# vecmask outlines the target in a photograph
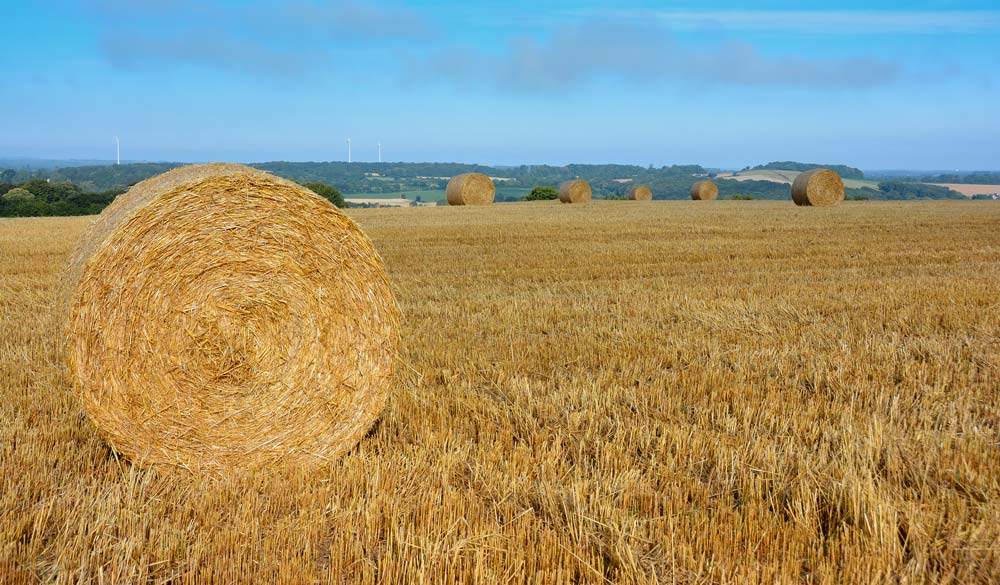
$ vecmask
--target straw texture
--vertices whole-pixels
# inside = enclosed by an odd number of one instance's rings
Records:
[[[449,205],[489,205],[494,201],[495,189],[493,182],[487,175],[479,173],[465,173],[451,178],[446,188],[446,198]]]
[[[791,188],[792,199],[797,205],[827,207],[838,205],[845,197],[844,185],[840,176],[834,171],[827,169],[815,169],[798,174]]]
[[[628,197],[629,200],[644,201],[652,200],[652,191],[648,186],[642,185],[638,185],[633,187],[629,190]]]
[[[587,203],[591,201],[592,197],[591,189],[588,183],[584,180],[577,179],[562,182],[559,187],[559,198],[562,203]]]
[[[718,196],[718,187],[716,183],[712,181],[706,180],[694,183],[691,188],[691,196],[692,200],[716,200]]]
[[[399,318],[381,259],[361,229],[330,203],[298,185],[237,164],[183,167],[137,184],[105,210],[83,238],[66,271],[68,361],[71,380],[89,418],[112,447],[140,464],[209,468],[245,467],[281,463],[311,465],[336,459],[358,442],[383,408],[391,381]]]

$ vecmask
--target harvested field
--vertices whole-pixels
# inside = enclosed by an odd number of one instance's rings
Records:
[[[743,171],[735,173],[720,173],[717,178],[739,181],[767,181],[791,185],[799,174],[799,171],[781,170],[753,170],[751,171]],[[852,179],[842,179],[846,188],[866,188],[878,189],[879,181]]]
[[[737,173],[721,174],[717,178],[741,181],[767,181],[781,183],[791,184],[799,173],[798,171],[757,170],[759,171],[745,171]]]
[[[978,195],[987,195],[1000,194],[1000,185],[990,184],[957,184],[929,183],[932,185],[943,187],[950,189],[968,197],[972,197]]]
[[[62,266],[88,218],[0,219],[0,581],[59,583],[321,583],[480,582],[489,583],[1000,582],[1000,270],[1000,208],[991,202],[848,203],[821,211],[780,202],[653,202],[646,205],[598,201],[584,207],[541,202],[484,207],[349,210],[383,255],[402,315],[400,376],[381,419],[355,450],[315,475],[280,471],[222,479],[136,468],[112,455],[84,416],[59,367],[62,330],[52,304]]]

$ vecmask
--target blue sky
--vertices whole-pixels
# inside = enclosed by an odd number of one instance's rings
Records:
[[[377,140],[384,144],[384,160],[477,162],[491,164],[605,162],[736,167],[777,160],[852,164],[867,169],[1000,169],[1000,8],[993,2],[928,1],[898,2],[658,2],[524,1],[485,2],[326,0],[231,2],[220,0],[112,0],[33,2],[3,0],[5,47],[0,53],[0,156],[111,159],[118,133],[126,160],[344,160],[347,136],[352,137],[354,160],[375,160]]]

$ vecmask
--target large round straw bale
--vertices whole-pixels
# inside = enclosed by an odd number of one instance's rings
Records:
[[[466,173],[455,176],[450,179],[446,188],[446,198],[449,205],[489,205],[494,201],[495,189],[493,182],[487,175],[479,173]]]
[[[800,173],[792,184],[791,193],[793,201],[799,206],[835,206],[844,200],[845,194],[843,181],[837,173],[831,170],[819,168]]]
[[[628,193],[628,199],[630,200],[647,201],[652,200],[652,191],[648,186],[642,185],[638,185],[631,188]]]
[[[562,182],[559,187],[559,198],[562,203],[587,203],[591,201],[592,197],[591,189],[588,183],[584,180],[577,179]]]
[[[68,360],[72,383],[88,416],[111,447],[140,464],[209,468],[253,467],[282,463],[309,465],[336,459],[357,443],[384,407],[391,380],[397,337],[398,314],[382,262],[366,235],[335,206],[299,185],[244,166],[215,164],[183,167],[139,183],[109,206],[88,230],[67,266],[66,281]]]
[[[708,180],[695,182],[691,188],[691,196],[692,200],[716,200],[718,196],[718,187],[715,182]]]

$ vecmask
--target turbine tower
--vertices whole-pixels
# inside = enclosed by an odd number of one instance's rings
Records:
[[[350,137],[347,137],[346,141],[347,145],[348,154],[347,158],[347,162],[351,164],[351,141]]]
[[[116,134],[115,138],[116,144],[116,165],[120,166],[120,143],[119,138]]]
[[[378,156],[378,162],[381,163],[382,161],[382,145],[379,141],[377,144]]]

